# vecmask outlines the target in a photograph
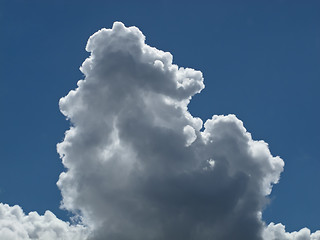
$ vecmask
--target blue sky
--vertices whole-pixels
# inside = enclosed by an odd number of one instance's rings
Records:
[[[175,63],[180,66],[191,67],[203,72],[206,88],[194,97],[189,107],[191,113],[205,120],[216,114],[235,113],[256,141],[262,139],[268,143],[272,154],[281,156],[285,162],[285,169],[281,176],[280,183],[273,187],[270,204],[263,214],[265,222],[284,223],[288,231],[294,231],[306,226],[313,231],[320,229],[320,191],[318,186],[320,181],[320,161],[319,157],[320,129],[319,125],[320,79],[320,5],[319,1],[227,1],[201,1],[197,3],[190,1],[163,2],[137,1],[116,3],[112,1],[2,1],[0,2],[1,50],[1,82],[0,95],[1,119],[1,148],[0,201],[11,205],[18,204],[27,212],[36,210],[41,213],[50,208],[61,219],[67,219],[68,213],[59,209],[61,197],[56,182],[63,167],[56,151],[56,144],[62,141],[69,124],[59,110],[58,103],[60,98],[76,87],[76,82],[84,76],[78,69],[88,54],[84,49],[89,36],[103,27],[110,28],[114,21],[121,21],[128,26],[137,26],[146,36],[146,43],[173,54]]]

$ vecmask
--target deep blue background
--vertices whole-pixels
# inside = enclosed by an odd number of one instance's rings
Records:
[[[102,27],[110,28],[115,20],[124,22],[128,26],[137,25],[147,37],[146,42],[150,45],[172,53],[176,64],[200,70],[204,73],[206,88],[200,95],[195,96],[190,106],[191,113],[205,120],[215,114],[235,114],[242,120],[255,139],[262,139],[269,143],[273,155],[280,155],[285,161],[286,165],[279,184],[274,187],[270,204],[263,214],[265,221],[282,222],[290,232],[306,226],[313,230],[320,229],[320,188],[320,153],[319,149],[320,137],[319,117],[320,89],[320,1],[271,0],[267,1],[172,1],[88,1],[0,0],[0,113],[0,202],[21,205],[26,212],[35,210],[42,214],[47,208],[63,219],[67,219],[68,213],[59,210],[60,193],[55,184],[63,167],[56,152],[56,143],[61,141],[69,124],[59,112],[58,99],[76,87],[76,82],[83,77],[78,68],[88,55],[84,50],[88,37]]]

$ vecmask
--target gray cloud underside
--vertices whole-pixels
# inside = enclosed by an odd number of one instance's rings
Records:
[[[79,81],[77,89],[70,91],[68,95],[60,99],[60,111],[71,121],[72,127],[66,132],[64,141],[56,146],[67,171],[60,175],[58,185],[63,196],[62,207],[81,217],[83,223],[86,227],[68,225],[57,219],[66,229],[71,228],[83,236],[89,232],[88,240],[139,240],[143,239],[156,240],[170,239],[199,240],[211,239],[220,240],[232,239],[259,240],[320,240],[320,232],[312,233],[307,229],[303,229],[298,232],[287,233],[282,224],[266,226],[261,217],[273,184],[277,183],[284,166],[283,160],[279,157],[273,157],[265,141],[254,141],[241,122],[235,115],[219,116],[215,115],[204,123],[204,131],[202,119],[191,116],[188,110],[188,105],[193,95],[199,93],[204,87],[202,73],[191,68],[180,68],[172,62],[172,54],[145,45],[145,37],[136,26],[127,28],[122,23],[116,22],[111,29],[103,29],[92,35],[87,43],[86,50],[91,53],[80,68],[86,78]]]

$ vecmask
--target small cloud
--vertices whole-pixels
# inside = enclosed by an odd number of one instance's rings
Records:
[[[0,236],[2,240],[21,240],[42,239],[47,240],[66,239],[81,240],[86,239],[88,234],[86,228],[81,225],[72,225],[59,219],[50,211],[46,211],[44,215],[40,215],[35,212],[31,212],[26,216],[23,211],[20,207],[16,205],[11,207],[10,205],[0,203]]]

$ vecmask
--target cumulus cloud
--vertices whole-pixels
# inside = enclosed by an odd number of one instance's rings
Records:
[[[62,207],[81,217],[82,223],[87,227],[74,226],[59,220],[49,211],[43,217],[33,212],[26,216],[18,206],[12,207],[1,205],[0,226],[6,226],[2,221],[11,219],[4,231],[0,231],[0,236],[6,234],[24,234],[21,239],[49,239],[53,236],[57,239],[122,240],[205,239],[226,240],[224,239],[269,240],[305,239],[319,240],[319,232],[311,234],[308,229],[303,229],[296,233],[286,233],[283,225],[276,225],[272,223],[267,227],[262,220],[262,210],[266,204],[273,185],[278,182],[285,162],[279,157],[273,157],[266,142],[253,140],[241,121],[233,115],[215,115],[204,123],[200,118],[192,116],[188,110],[188,105],[192,97],[204,88],[202,73],[193,69],[179,67],[172,62],[173,58],[171,54],[149,46],[145,42],[145,37],[137,27],[126,27],[117,21],[111,29],[103,29],[92,35],[87,43],[86,50],[92,54],[85,60],[80,69],[85,77],[77,83],[78,87],[60,100],[60,110],[70,121],[72,126],[65,134],[64,140],[56,146],[66,170],[60,175],[58,185],[62,194]],[[29,229],[28,221],[32,225],[37,218],[37,235],[32,235],[35,231]],[[13,228],[13,222],[19,222],[19,228]],[[44,225],[48,218],[53,224]],[[50,227],[58,225],[55,232]],[[38,235],[42,233],[56,235]]]
[[[304,228],[297,232],[295,232],[289,233],[285,231],[285,226],[281,224],[278,224],[270,223],[266,229],[264,231],[263,236],[265,240],[269,240],[267,239],[274,240],[320,240],[320,231],[316,231],[315,233],[311,233],[311,232],[308,228]]]
[[[63,196],[63,207],[75,213],[80,212],[92,231],[91,239],[215,239],[262,239],[263,223],[261,219],[261,210],[266,203],[266,196],[270,193],[272,185],[278,181],[284,165],[281,159],[271,155],[267,144],[262,141],[254,141],[241,122],[234,115],[222,116],[214,116],[203,125],[202,120],[191,115],[188,110],[188,105],[193,95],[200,92],[204,87],[202,73],[189,68],[180,68],[172,62],[172,54],[160,51],[145,44],[145,36],[135,27],[126,28],[122,23],[116,22],[111,29],[102,29],[89,38],[86,50],[92,53],[84,62],[80,69],[86,77],[78,82],[78,88],[60,100],[60,110],[71,122],[73,127],[67,131],[63,142],[58,145],[58,151],[68,171],[61,175],[58,184]]]
[[[84,226],[80,225],[72,225],[59,219],[50,211],[46,211],[44,215],[40,216],[37,212],[31,212],[27,215],[24,214],[22,209],[18,206],[14,206],[10,207],[9,205],[0,203],[0,239],[5,240],[30,240],[37,239],[48,240],[65,239],[82,240],[87,237],[87,231]]]

